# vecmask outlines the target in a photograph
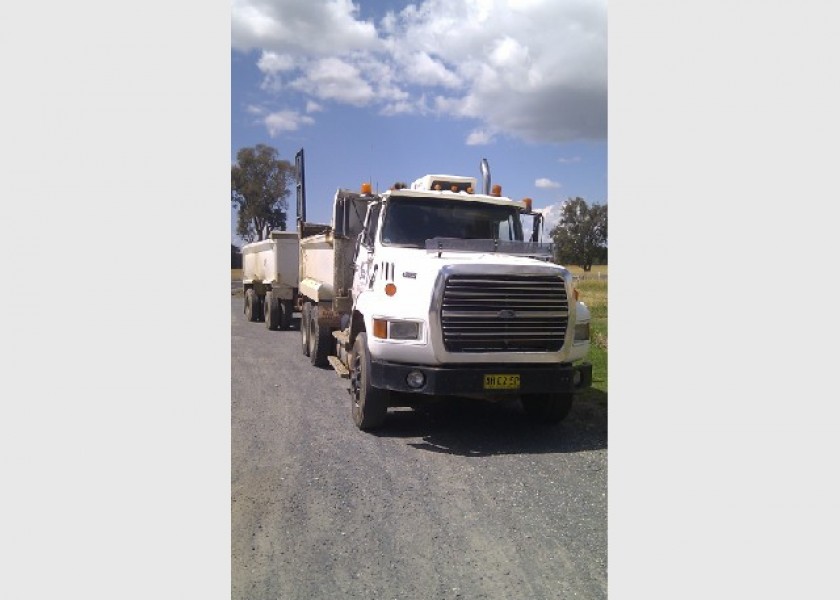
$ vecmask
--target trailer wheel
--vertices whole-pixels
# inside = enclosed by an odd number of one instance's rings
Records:
[[[263,298],[257,294],[255,296],[254,305],[255,321],[264,321],[264,305]]]
[[[308,332],[309,354],[311,364],[318,367],[325,367],[328,363],[327,357],[329,352],[331,336],[329,330],[321,326],[319,319],[319,311],[317,306],[313,306],[310,310]]]
[[[525,413],[531,420],[547,424],[554,424],[559,422],[566,418],[570,412],[574,396],[572,393],[547,393],[543,394],[524,395],[521,400]]]
[[[280,329],[286,330],[291,328],[291,326],[293,315],[293,306],[291,300],[285,300],[280,303],[281,312],[280,325]]]
[[[255,291],[251,288],[246,290],[245,297],[245,316],[249,322],[254,322],[258,320],[258,315],[257,306],[258,298]]]
[[[366,341],[366,333],[362,332],[357,335],[350,358],[350,380],[351,412],[354,423],[360,430],[371,430],[381,425],[386,419],[389,394],[387,390],[371,387],[370,382],[371,363]]]
[[[301,322],[300,326],[302,345],[302,352],[304,356],[310,356],[309,347],[309,324],[311,308],[311,303],[307,302],[302,306],[301,316]]]
[[[281,312],[280,303],[272,291],[267,291],[263,302],[264,308],[264,320],[267,329],[272,330],[278,329],[280,325]]]

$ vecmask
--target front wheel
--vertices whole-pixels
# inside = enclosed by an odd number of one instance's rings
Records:
[[[521,400],[525,414],[532,420],[538,422],[548,424],[554,424],[559,422],[566,418],[570,412],[574,396],[572,393],[547,393],[543,394],[535,394],[523,396]]]
[[[317,306],[313,306],[310,310],[309,321],[309,331],[308,336],[310,361],[313,366],[322,367],[327,366],[330,347],[331,334],[328,328],[323,327],[319,320],[319,310]]]
[[[367,347],[365,333],[359,333],[355,340],[350,361],[351,368],[350,377],[351,411],[354,423],[360,430],[371,430],[381,425],[386,418],[389,394],[387,390],[371,387],[370,380],[371,362]]]

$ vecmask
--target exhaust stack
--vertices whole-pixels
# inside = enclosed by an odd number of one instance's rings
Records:
[[[491,180],[489,164],[486,158],[483,158],[480,165],[481,169],[483,185],[483,195],[489,195],[491,191]]]

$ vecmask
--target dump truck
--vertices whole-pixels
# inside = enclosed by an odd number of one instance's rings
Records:
[[[299,265],[298,298],[302,352],[314,366],[331,367],[349,380],[350,410],[355,426],[368,431],[383,425],[389,407],[417,405],[429,400],[457,396],[493,401],[519,398],[526,414],[540,422],[555,423],[568,416],[575,394],[591,385],[592,365],[585,361],[590,347],[590,312],[578,299],[569,270],[552,262],[551,245],[539,242],[539,218],[528,199],[516,200],[503,196],[499,185],[492,186],[487,160],[480,162],[484,190],[478,194],[475,177],[433,174],[422,176],[409,185],[399,182],[383,193],[372,193],[369,181],[357,191],[338,189],[333,199],[330,224],[307,223],[304,155],[303,148],[295,155]],[[525,240],[522,223],[528,215],[535,219],[530,238]]]
[[[264,240],[247,244],[242,247],[243,268],[244,314],[249,321],[263,321],[269,330],[286,329],[291,328],[293,313],[299,304],[298,293],[299,259],[299,232],[272,230]]]

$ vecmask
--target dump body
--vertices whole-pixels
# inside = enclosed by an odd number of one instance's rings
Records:
[[[376,196],[357,194],[347,190],[338,190],[333,203],[333,217],[331,225],[304,224],[300,244],[299,281],[299,292],[302,302],[308,300],[326,310],[338,313],[346,313],[351,309],[352,303],[350,292],[353,283],[354,265],[353,261],[357,243],[357,236],[362,232],[368,203],[378,198]],[[339,227],[335,226],[338,221]]]
[[[281,299],[292,299],[294,292],[298,286],[299,264],[299,238],[297,232],[272,231],[268,239],[248,244],[242,247],[243,263],[243,285],[246,290],[250,287],[274,289]]]

